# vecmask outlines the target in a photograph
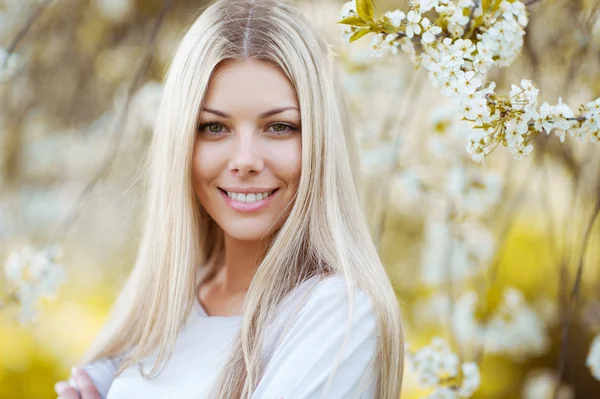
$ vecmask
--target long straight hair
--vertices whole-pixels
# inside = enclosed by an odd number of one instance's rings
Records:
[[[84,358],[84,364],[105,357],[121,358],[119,373],[153,353],[158,357],[148,377],[156,376],[170,359],[177,336],[190,312],[195,298],[198,276],[212,272],[224,252],[223,231],[200,205],[192,186],[192,155],[199,115],[214,69],[224,60],[260,60],[279,67],[295,88],[302,119],[302,156],[301,175],[296,195],[286,220],[271,240],[246,294],[242,324],[225,365],[214,386],[211,398],[249,398],[259,381],[262,371],[260,353],[267,324],[275,317],[277,304],[298,285],[309,278],[337,274],[344,277],[351,303],[355,287],[361,288],[370,298],[378,321],[378,341],[375,363],[377,378],[376,398],[397,399],[400,394],[403,371],[403,340],[400,311],[394,291],[370,236],[357,189],[359,168],[354,139],[336,75],[332,52],[324,39],[299,11],[280,0],[220,0],[212,3],[201,13],[180,41],[168,69],[149,156],[148,175],[148,199],[143,233],[135,265],[102,331]]]

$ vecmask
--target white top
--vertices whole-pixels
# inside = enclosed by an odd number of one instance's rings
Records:
[[[375,395],[377,373],[374,369],[375,353],[378,334],[371,299],[360,289],[356,288],[352,319],[348,320],[348,298],[344,279],[340,276],[332,276],[319,282],[302,307],[296,320],[291,323],[287,334],[281,335],[291,312],[283,309],[290,306],[308,284],[303,283],[288,297],[282,303],[282,308],[275,321],[267,330],[263,359],[266,363],[266,369],[251,399],[273,399],[320,398],[336,363],[348,327],[350,328],[337,371],[327,391],[326,399],[349,398],[373,399]],[[84,367],[94,381],[103,399],[160,398],[196,399],[207,398],[208,393],[227,357],[228,351],[241,325],[242,316],[209,316],[196,299],[187,324],[179,335],[174,349],[173,356],[161,373],[155,379],[143,379],[137,367],[127,369],[115,379],[116,361],[104,358]],[[145,373],[150,370],[156,358],[154,354],[142,362]],[[362,381],[364,377],[364,389],[359,393]]]

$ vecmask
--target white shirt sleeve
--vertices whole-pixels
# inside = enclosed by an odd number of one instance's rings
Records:
[[[83,369],[90,377],[93,381],[102,399],[106,399],[110,387],[117,371],[117,361],[112,359],[103,358],[93,362],[84,366]],[[77,387],[72,377],[69,382],[72,386]]]
[[[317,285],[279,345],[273,349],[272,356],[268,359],[264,373],[251,399],[317,399],[323,397],[329,399],[354,398],[375,398],[375,391],[377,384],[377,373],[374,366],[377,340],[377,318],[373,309],[371,300],[360,288],[355,288],[352,317],[349,321],[348,296],[343,279],[334,278],[325,280]],[[326,391],[327,381],[334,370],[337,361],[339,365]],[[348,326],[349,332],[341,357],[340,352]],[[362,382],[365,377],[366,389],[359,391]]]

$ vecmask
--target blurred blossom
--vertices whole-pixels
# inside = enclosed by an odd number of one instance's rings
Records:
[[[464,293],[458,300],[455,306],[455,312],[453,316],[453,328],[456,338],[463,344],[483,348],[489,353],[505,355],[517,360],[523,360],[530,356],[538,356],[546,353],[549,348],[549,338],[547,332],[547,326],[542,318],[525,301],[521,292],[511,287],[506,287],[503,298],[500,304],[485,321],[478,320],[478,295],[472,291]]]
[[[361,158],[361,166],[364,171],[371,174],[384,173],[388,171],[393,167],[392,163],[395,158],[392,144],[385,142],[375,148],[362,150],[360,154]]]
[[[443,325],[447,322],[451,313],[451,303],[448,296],[440,292],[437,292],[424,299],[420,299],[414,304],[412,312],[415,324],[420,328]]]
[[[96,0],[96,5],[103,16],[110,21],[114,23],[118,23],[123,22],[130,16],[135,9],[135,5],[133,0]]]
[[[485,269],[495,250],[495,240],[489,229],[475,222],[455,224],[449,223],[437,216],[433,215],[426,220],[424,237],[424,244],[422,248],[422,278],[424,283],[434,285],[441,284],[449,279],[460,281],[476,275]]]
[[[586,360],[586,364],[594,378],[600,381],[600,333],[594,339],[590,348],[590,350]]]
[[[153,130],[155,123],[161,100],[163,87],[161,83],[153,81],[151,81],[144,84],[136,93],[132,101],[132,115],[135,122],[139,127],[150,130]]]
[[[0,83],[8,80],[13,77],[24,64],[22,57],[17,54],[13,53],[9,55],[6,49],[0,47]]]
[[[424,388],[433,388],[432,393],[427,397],[428,399],[439,398],[470,398],[480,385],[480,375],[478,366],[474,363],[461,363],[457,355],[451,351],[446,342],[442,338],[436,337],[432,339],[431,344],[413,352],[408,347],[407,354],[407,360],[409,368],[415,373],[419,385]]]
[[[410,169],[406,169],[399,173],[395,174],[392,182],[391,193],[390,192],[391,197],[395,199],[397,208],[402,209],[407,209],[405,207],[418,201],[423,195],[423,189],[421,180],[415,167]]]
[[[60,248],[56,246],[48,247],[42,250],[36,251],[31,246],[27,246],[18,251],[14,252],[10,254],[5,264],[5,275],[9,286],[7,292],[15,292],[15,296],[20,306],[20,313],[19,318],[22,323],[33,320],[36,310],[41,298],[52,298],[59,285],[65,280],[65,274],[62,266],[56,263],[56,259],[60,256]]]
[[[544,370],[534,370],[528,374],[524,383],[522,391],[522,399],[574,399],[574,392],[572,388],[564,383],[559,386],[556,398],[554,394],[557,382],[556,371],[543,369]]]
[[[501,176],[497,173],[487,171],[476,168],[453,167],[448,173],[446,184],[446,192],[460,210],[464,212],[483,215],[491,207],[498,203],[502,193],[503,186]]]

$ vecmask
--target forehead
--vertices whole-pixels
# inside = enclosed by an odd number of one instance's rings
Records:
[[[264,61],[252,60],[227,60],[217,66],[211,78],[205,100],[206,107],[210,108],[214,107],[221,109],[225,112],[251,108],[263,112],[267,108],[272,108],[276,106],[293,106],[298,108],[298,102],[294,87],[282,70],[275,66]]]

